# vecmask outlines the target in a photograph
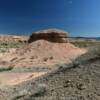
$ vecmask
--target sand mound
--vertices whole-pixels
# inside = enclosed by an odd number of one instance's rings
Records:
[[[81,49],[76,47],[73,45],[69,43],[54,43],[44,40],[38,40],[34,42],[28,45],[28,46],[23,49],[17,50],[15,54],[16,55],[17,53],[17,59],[16,59],[12,61],[13,65],[17,67],[20,66],[32,66],[36,65],[38,66],[51,65],[59,63],[65,63],[63,62],[69,63],[74,59],[82,54],[83,54],[87,51],[85,49]]]
[[[14,51],[9,53],[1,54],[0,57],[1,61],[3,61],[8,62],[14,66],[18,67],[19,65],[19,67],[28,66],[36,66],[36,65],[38,66],[51,65],[59,63],[69,63],[74,59],[79,56],[85,53],[86,51],[85,49],[81,49],[76,47],[72,44],[68,43],[54,43],[44,40],[40,40],[36,41],[30,44],[26,47],[22,49],[19,49],[14,52]]]

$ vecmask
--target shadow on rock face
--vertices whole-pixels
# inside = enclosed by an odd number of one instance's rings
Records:
[[[29,39],[28,41],[29,43],[39,40],[46,40],[51,42],[64,43],[68,42],[68,38],[67,40],[68,36],[68,33],[61,30],[55,29],[47,29],[49,30],[45,30],[32,33],[32,34]]]

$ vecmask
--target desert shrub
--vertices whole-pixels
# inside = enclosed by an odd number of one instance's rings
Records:
[[[0,53],[4,53],[8,51],[8,48],[0,48]]]
[[[10,48],[23,48],[26,44],[27,43],[23,43],[14,41],[0,41],[0,53],[4,53],[10,50],[8,49]]]
[[[13,69],[13,66],[8,66],[10,67],[4,67],[0,68],[0,72],[9,71]]]
[[[100,56],[100,45],[97,46],[97,45],[93,46],[92,46],[88,48],[88,52],[89,52],[95,55]]]
[[[13,41],[0,41],[0,47],[5,48],[19,48],[24,46],[25,44],[25,43]]]
[[[88,52],[87,53],[80,56],[73,61],[74,63],[78,64],[85,63],[91,60],[93,61],[97,59],[100,59],[100,46],[92,46],[88,48]]]
[[[72,41],[71,43],[78,47],[85,47],[98,46],[100,45],[100,41],[94,41],[96,42],[92,41],[84,41],[86,40],[82,41],[76,40],[78,41]]]
[[[35,93],[31,96],[35,97],[39,97],[42,96],[46,93],[47,89],[47,88],[46,84],[38,84],[35,90]]]

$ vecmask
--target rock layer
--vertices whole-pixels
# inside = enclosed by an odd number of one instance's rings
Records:
[[[28,41],[29,43],[33,42],[37,40],[43,40],[41,39],[46,40],[51,42],[64,43],[68,42],[68,41],[67,37],[68,39],[68,32],[65,32],[61,30],[55,29],[46,29],[48,30],[36,31],[38,32],[33,32]]]
[[[0,43],[1,41],[10,42],[10,41],[13,42],[27,42],[28,38],[27,36],[22,36],[10,35],[0,35]]]

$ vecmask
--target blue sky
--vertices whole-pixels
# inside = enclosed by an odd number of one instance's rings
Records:
[[[69,32],[71,36],[96,36],[94,37],[100,36],[100,0],[0,0],[0,32],[1,34],[6,33],[10,33],[15,34],[13,33],[20,34],[31,34],[33,31],[42,30],[40,29],[56,28],[62,29]]]

